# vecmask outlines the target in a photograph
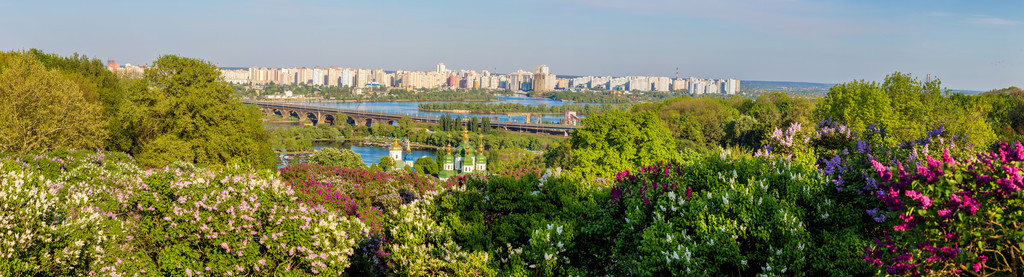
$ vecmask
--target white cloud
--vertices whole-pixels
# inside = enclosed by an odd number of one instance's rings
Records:
[[[970,17],[966,20],[973,24],[990,27],[1008,27],[1020,25],[1021,21],[1017,21],[989,16],[985,15],[975,15]]]

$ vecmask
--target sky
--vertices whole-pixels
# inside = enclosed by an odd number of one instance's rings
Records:
[[[927,73],[939,78],[948,89],[987,90],[1024,84],[1024,1],[869,0],[845,1],[763,0],[568,0],[294,1],[126,1],[22,1],[0,0],[0,50],[38,49],[63,55],[78,53],[103,60],[114,59],[119,63],[148,64],[165,53],[200,58],[222,67],[262,67],[331,66],[432,71],[440,61],[451,69],[485,70],[506,73],[521,69],[529,71],[544,63],[554,74],[609,76],[646,75],[674,77],[678,67],[680,77],[836,83],[860,79],[879,82],[894,71],[905,72],[923,79]]]

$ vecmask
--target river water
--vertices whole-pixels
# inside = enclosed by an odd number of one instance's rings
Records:
[[[484,115],[420,111],[418,107],[419,103],[440,103],[449,101],[425,101],[421,102],[362,102],[348,103],[326,102],[314,102],[300,103],[307,105],[340,108],[357,110],[427,116],[440,116],[447,113],[453,117],[459,116],[463,118],[472,117],[489,117],[495,120],[521,122],[526,122],[526,116],[512,116],[493,114]],[[360,155],[367,166],[378,161],[389,154],[389,148],[355,145],[333,142],[314,142],[312,149],[320,149],[326,147],[333,147],[341,149],[349,149]],[[500,100],[481,103],[517,103],[536,106],[542,104],[548,106],[561,106],[567,104],[582,104],[600,105],[600,103],[564,102],[547,98],[539,98],[504,96],[499,96]],[[278,167],[282,168],[290,164],[304,163],[311,154],[278,154]],[[557,124],[565,115],[543,115],[530,117],[532,122],[548,121]],[[433,151],[419,150],[413,150],[412,154],[416,159],[424,156],[436,158]],[[281,126],[298,126],[294,123],[265,123],[266,128],[277,128]]]
[[[419,103],[435,103],[452,102],[450,101],[418,101],[416,102],[354,102],[350,103],[330,102],[315,102],[301,103],[307,105],[358,110],[363,111],[384,112],[410,115],[431,116],[440,116],[444,114],[448,114],[453,117],[460,116],[463,118],[472,117],[482,118],[489,117],[493,120],[520,122],[526,122],[526,116],[510,116],[499,114],[470,114],[439,112],[420,111],[418,107]],[[479,102],[480,103],[516,103],[535,106],[542,104],[546,106],[561,106],[566,104],[595,105],[600,105],[600,103],[568,102],[564,102],[548,98],[539,98],[504,96],[499,96],[499,100],[495,101]],[[557,123],[564,118],[564,115],[547,114],[549,115],[531,116],[530,120],[536,123],[547,121],[553,123]]]
[[[373,163],[379,162],[381,158],[389,155],[389,148],[385,148],[369,146],[363,146],[337,142],[313,142],[312,148],[317,150],[328,147],[332,147],[340,149],[349,149],[360,155],[365,165],[369,166]],[[282,168],[288,165],[305,163],[311,154],[305,153],[303,154],[278,154],[278,169]],[[415,160],[424,157],[428,157],[435,158],[435,152],[428,150],[419,150],[414,148],[411,152]],[[403,152],[403,158],[407,153]]]

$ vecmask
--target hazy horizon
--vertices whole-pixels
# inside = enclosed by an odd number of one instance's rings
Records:
[[[449,68],[510,72],[546,64],[554,74],[609,76],[648,75],[673,77],[678,66],[680,77],[733,78],[744,80],[837,83],[858,79],[879,81],[894,71],[910,73],[923,80],[928,73],[942,80],[945,88],[982,91],[1024,84],[1024,24],[1016,19],[1024,3],[1011,1],[962,2],[952,1],[816,1],[783,0],[739,1],[684,1],[648,0],[636,1],[529,0],[523,1],[342,2],[326,1],[218,1],[135,2],[103,1],[0,2],[0,50],[35,49],[66,55],[77,53],[103,60],[113,59],[120,63],[145,64],[166,53],[205,59],[221,67],[261,67],[334,66],[428,71],[441,61]]]

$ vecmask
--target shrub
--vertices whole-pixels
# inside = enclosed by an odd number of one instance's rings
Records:
[[[347,149],[339,149],[331,147],[327,147],[316,151],[309,157],[309,163],[322,166],[327,166],[347,168],[364,168],[366,167],[360,156],[351,150]]]
[[[1021,273],[1024,269],[1024,234],[1019,225],[1024,219],[1024,178],[1020,177],[1024,169],[1024,147],[1019,142],[1014,144],[999,143],[996,150],[971,156],[954,158],[946,148],[941,159],[925,158],[927,163],[907,168],[899,161],[889,167],[876,160],[871,161],[874,171],[870,178],[877,183],[877,189],[871,193],[882,207],[866,211],[877,219],[885,229],[871,247],[865,247],[864,260],[890,274],[918,275],[979,273],[984,275]]]

